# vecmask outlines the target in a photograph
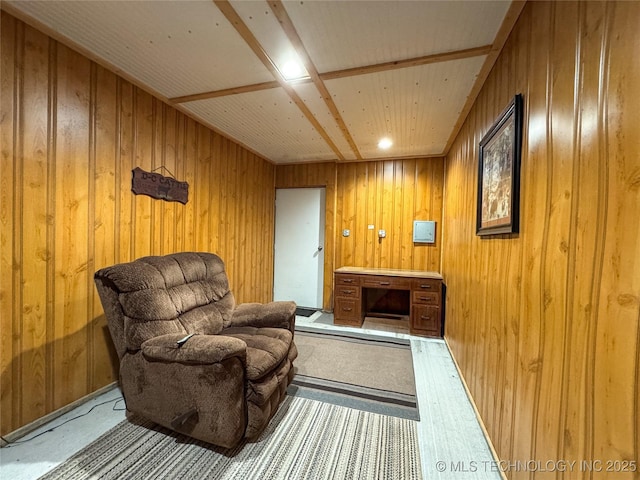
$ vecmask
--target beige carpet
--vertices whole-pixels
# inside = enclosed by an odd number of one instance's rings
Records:
[[[344,383],[411,395],[416,395],[412,356],[410,346],[402,343],[395,343],[393,339],[382,339],[376,340],[345,337],[329,334],[296,331],[295,340],[299,355],[294,364],[297,374]]]

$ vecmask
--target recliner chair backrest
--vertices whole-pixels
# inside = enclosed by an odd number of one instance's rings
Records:
[[[149,256],[127,263],[105,268],[95,273],[96,285],[102,301],[112,337],[120,358],[128,350],[138,350],[144,341],[160,335],[176,333],[218,334],[229,322],[236,302],[229,287],[223,261],[216,254],[184,252],[165,256]]]

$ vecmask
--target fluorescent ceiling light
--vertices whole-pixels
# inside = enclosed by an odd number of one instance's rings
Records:
[[[381,149],[386,149],[390,148],[393,144],[393,142],[388,138],[387,137],[380,139],[380,141],[378,143],[378,147]]]

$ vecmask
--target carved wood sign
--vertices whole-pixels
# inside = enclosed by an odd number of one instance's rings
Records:
[[[133,193],[147,195],[153,198],[169,201],[175,201],[186,204],[188,200],[188,183],[179,181],[174,178],[164,176],[157,173],[147,172],[136,166],[132,171],[132,189]]]

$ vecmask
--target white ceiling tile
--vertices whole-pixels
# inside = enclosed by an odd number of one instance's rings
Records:
[[[355,160],[356,156],[350,147],[348,142],[318,90],[312,83],[297,84],[293,88],[312,112],[318,121],[343,155],[346,160]]]
[[[247,145],[265,157],[275,162],[298,162],[314,160],[334,160],[336,156],[323,139],[289,97],[281,88],[267,90],[186,103],[183,106],[205,122],[211,125],[240,142]]]
[[[51,1],[10,2],[25,13],[36,16],[41,22],[124,71],[140,82],[168,98],[273,80],[272,76],[234,29],[211,0],[157,1]]]
[[[278,69],[282,70],[282,66],[291,60],[300,61],[293,46],[280,26],[277,19],[271,10],[267,2],[263,0],[258,1],[246,0],[236,0],[231,2],[233,7],[251,31]]]
[[[366,158],[379,158],[393,156],[437,155],[442,153],[451,130],[465,102],[474,80],[484,61],[484,57],[475,57],[469,59],[452,61],[409,68],[327,81],[326,84],[348,127],[362,155]],[[390,137],[395,144],[388,150],[379,150],[376,143],[384,136]]]
[[[319,72],[325,72],[476,47],[491,44],[510,5],[509,1],[346,1],[287,1],[283,3]]]
[[[4,0],[3,5],[20,12],[23,19],[31,17],[74,45],[78,45],[144,87],[168,99],[274,81],[273,76],[212,0],[114,1],[109,0],[79,1],[28,1]],[[282,2],[314,65],[320,73],[396,61],[492,44],[511,2],[505,1],[353,1],[286,1]],[[443,150],[486,57],[478,57],[324,81],[363,159],[440,155]],[[183,110],[276,163],[357,159],[345,135],[314,83],[306,82],[292,86],[335,147],[331,147],[281,87],[184,103]],[[276,66],[291,55],[294,50],[267,1],[232,0],[231,5]],[[380,151],[376,144],[383,134],[391,137],[395,143],[390,150]]]

